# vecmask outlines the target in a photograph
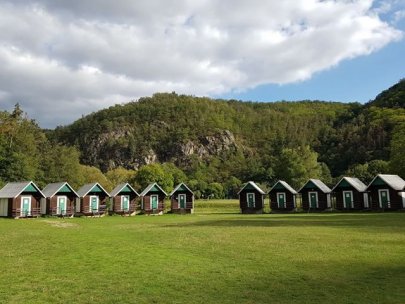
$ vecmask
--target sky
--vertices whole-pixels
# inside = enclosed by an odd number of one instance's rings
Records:
[[[36,120],[42,128],[50,128],[71,123],[84,115],[115,104],[122,104],[158,92],[172,92],[217,98],[258,101],[297,100],[305,99],[364,103],[405,77],[405,0],[220,0],[177,0],[173,1],[141,0],[69,0],[0,0],[0,109],[10,111],[18,101],[29,117]]]

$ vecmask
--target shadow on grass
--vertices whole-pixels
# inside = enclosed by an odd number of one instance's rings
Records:
[[[193,222],[178,223],[171,225],[166,225],[166,227],[196,226],[227,227],[319,227],[364,228],[380,228],[401,232],[405,229],[405,213],[401,213],[379,214],[376,213],[372,214],[326,214],[308,215],[304,214],[296,215],[277,216],[247,215],[233,215],[233,217],[228,217],[209,219],[202,217],[198,220]]]

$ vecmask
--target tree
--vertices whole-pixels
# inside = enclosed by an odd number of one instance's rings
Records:
[[[153,164],[149,164],[141,167],[136,173],[134,181],[143,189],[147,187],[150,184],[154,182],[158,183],[161,188],[167,192],[172,191],[174,184],[174,179],[172,175],[164,170],[161,164],[155,163]]]
[[[390,166],[391,172],[400,175],[405,179],[405,159],[404,155],[405,147],[405,122],[396,128],[391,142]]]
[[[79,175],[81,178],[81,185],[85,184],[90,183],[98,182],[106,191],[111,191],[112,189],[112,185],[111,183],[98,168],[90,166],[80,165],[79,171]]]
[[[112,183],[113,187],[117,186],[118,184],[128,182],[131,180],[133,180],[136,174],[136,171],[132,170],[130,170],[120,167],[113,169],[105,173],[106,178]]]

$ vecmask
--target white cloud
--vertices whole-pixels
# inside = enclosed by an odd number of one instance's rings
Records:
[[[173,2],[145,0],[141,1],[109,0],[87,1],[65,1],[45,0],[31,1],[15,0],[1,2],[0,10],[0,104],[8,107],[17,101],[44,126],[53,126],[70,122],[81,115],[113,104],[127,101],[159,91],[172,91],[197,95],[219,94],[234,90],[241,90],[268,83],[282,84],[308,79],[315,73],[336,65],[343,60],[369,54],[402,37],[402,33],[380,19],[378,15],[392,8],[386,3],[381,4],[379,11],[372,7],[373,0],[334,1],[330,0],[238,1],[185,0]]]

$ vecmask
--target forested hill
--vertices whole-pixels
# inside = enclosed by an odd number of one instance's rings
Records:
[[[86,116],[65,127],[59,127],[45,134],[34,123],[25,119],[18,106],[13,113],[1,112],[0,129],[0,149],[0,183],[11,180],[32,179],[42,184],[57,180],[69,180],[75,185],[90,181],[99,181],[108,188],[120,181],[128,180],[141,188],[149,181],[159,181],[168,191],[177,181],[185,181],[200,194],[220,196],[234,192],[243,181],[252,180],[268,186],[278,179],[284,179],[297,188],[308,178],[320,178],[330,185],[343,174],[354,175],[368,182],[375,173],[398,173],[404,177],[405,167],[402,155],[405,145],[404,81],[401,81],[366,105],[315,101],[262,103],[219,100],[167,93],[158,93],[135,102],[114,106]]]

